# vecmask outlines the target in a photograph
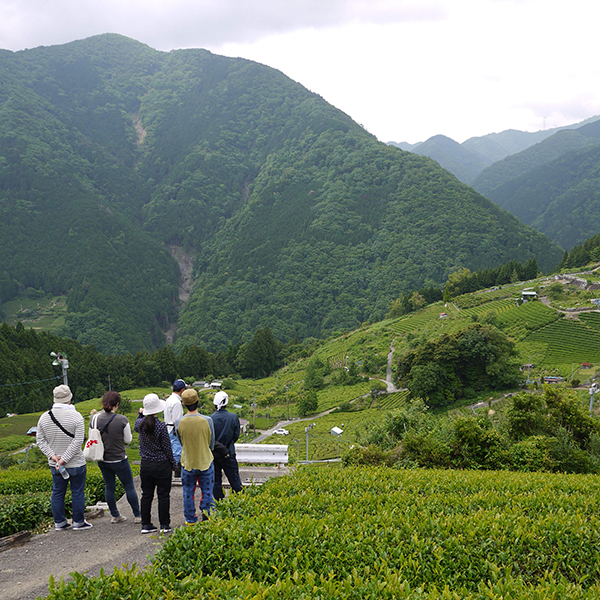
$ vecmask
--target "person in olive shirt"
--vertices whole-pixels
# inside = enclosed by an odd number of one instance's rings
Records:
[[[199,397],[195,389],[186,389],[181,396],[182,402],[187,410],[187,414],[180,418],[175,424],[176,433],[182,446],[181,461],[182,469],[181,473],[184,517],[187,524],[197,523],[199,519],[195,507],[195,492],[197,487],[201,489],[202,496],[199,504],[201,521],[206,520],[213,505],[214,469],[212,451],[214,447],[214,427],[211,418],[200,414],[198,410]]]

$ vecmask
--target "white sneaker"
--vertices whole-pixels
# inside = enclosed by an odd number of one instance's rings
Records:
[[[111,524],[119,523],[127,521],[127,517],[123,515],[119,515],[121,516],[111,518]]]

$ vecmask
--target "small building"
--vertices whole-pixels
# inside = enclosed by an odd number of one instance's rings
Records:
[[[443,312],[439,314],[439,318],[441,319],[449,317],[448,316],[448,314],[444,312]]]
[[[592,365],[589,363],[583,362],[585,363],[581,363],[581,367],[585,369],[590,369]]]
[[[558,376],[545,376],[544,378],[544,382],[547,383],[559,383],[563,381],[563,378]]]
[[[534,364],[532,363],[525,363],[527,364],[523,364],[521,368],[522,371],[530,369],[528,370],[530,370],[534,368]]]
[[[524,290],[521,292],[522,298],[523,303],[533,300],[537,299],[537,292],[536,292],[532,290]]]

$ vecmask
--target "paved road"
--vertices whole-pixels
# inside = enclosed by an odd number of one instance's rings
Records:
[[[57,581],[61,576],[68,580],[70,571],[86,572],[90,576],[98,576],[102,567],[108,573],[112,573],[114,567],[137,564],[140,568],[150,564],[150,559],[162,543],[162,539],[153,535],[141,535],[139,525],[134,525],[131,510],[124,497],[118,501],[119,511],[130,519],[122,524],[111,524],[108,511],[102,517],[91,520],[94,529],[79,532],[71,530],[57,532],[53,530],[45,534],[35,536],[29,543],[0,553],[0,599],[5,600],[32,600],[39,596],[46,596],[51,573]],[[263,482],[272,477],[285,475],[289,472],[287,468],[267,467],[246,467],[240,466],[240,475],[243,483]],[[174,486],[171,493],[171,527],[184,526],[182,507],[182,488]],[[153,522],[158,525],[156,497],[153,504]],[[139,478],[135,478],[139,496]]]

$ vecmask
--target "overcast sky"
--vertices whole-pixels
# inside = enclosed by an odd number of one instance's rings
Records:
[[[14,51],[44,45],[60,44],[106,32],[120,33],[163,51],[184,48],[205,48],[219,54],[244,57],[279,69],[351,116],[382,141],[421,141],[440,133],[459,141],[511,128],[532,131],[574,123],[600,113],[598,42],[598,16],[600,5],[594,0],[386,0],[93,0],[0,0],[0,48]]]

